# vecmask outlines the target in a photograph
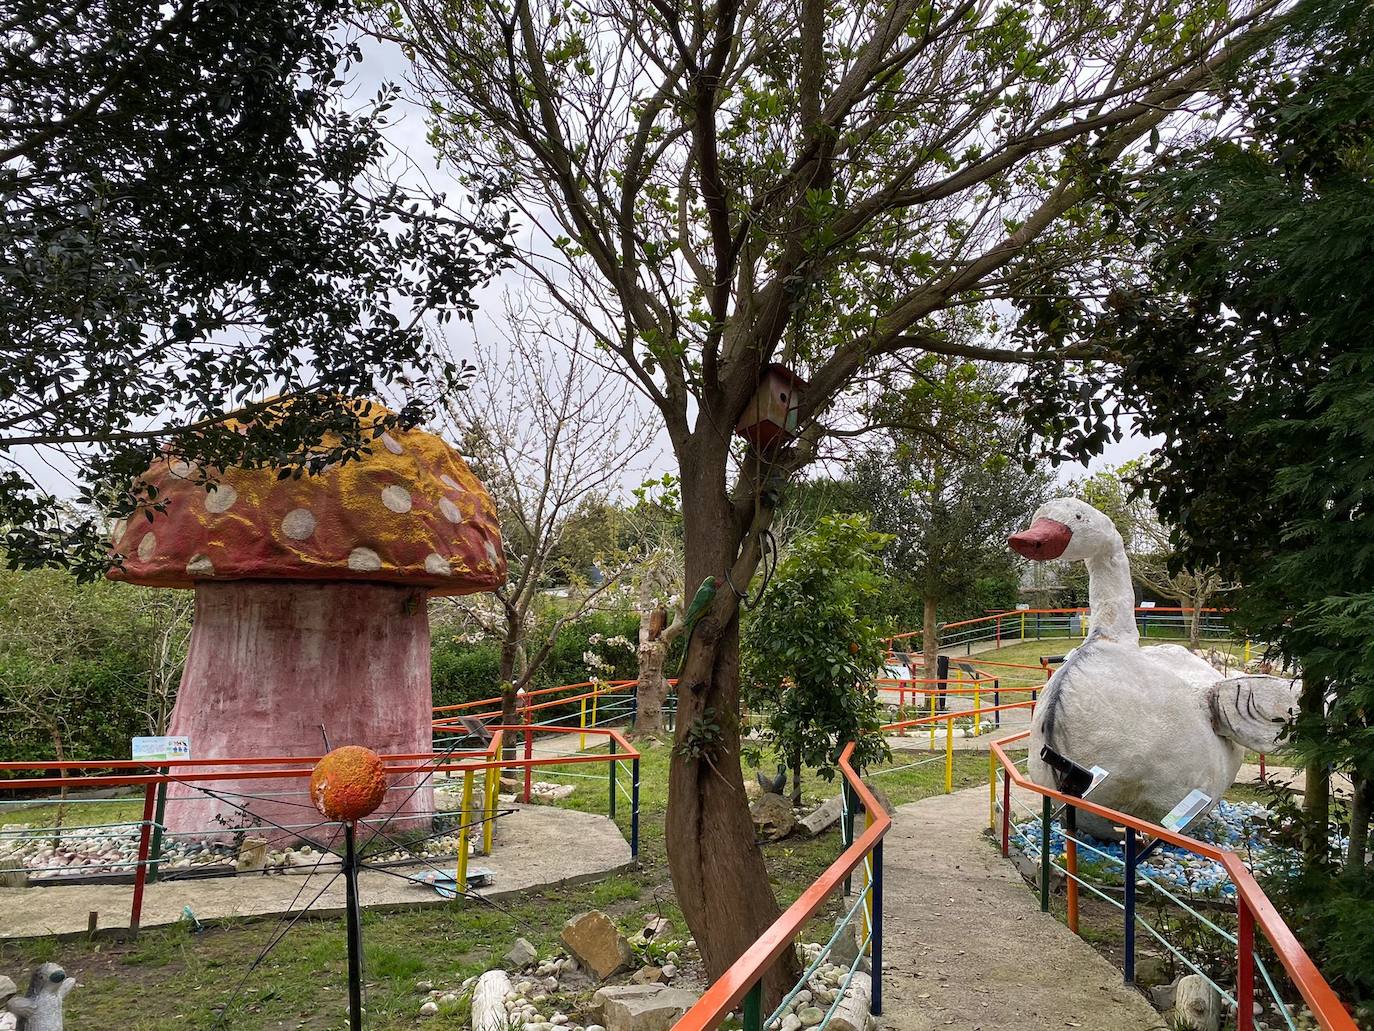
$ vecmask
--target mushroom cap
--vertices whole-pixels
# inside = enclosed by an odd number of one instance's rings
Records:
[[[146,586],[188,588],[205,581],[256,580],[362,581],[417,586],[436,594],[466,594],[496,589],[506,580],[506,565],[494,503],[456,450],[438,436],[419,429],[389,430],[371,442],[370,453],[301,478],[279,479],[275,467],[215,470],[210,485],[200,471],[169,451],[142,475],[161,506],[119,521],[113,531],[113,552],[123,560],[108,572],[109,578]],[[374,419],[390,413],[374,404],[370,413]]]

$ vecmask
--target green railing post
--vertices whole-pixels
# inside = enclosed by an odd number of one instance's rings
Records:
[[[163,829],[167,796],[167,783],[164,781],[158,785],[155,807],[154,823],[151,836],[148,878],[149,883],[157,883],[162,847]],[[168,768],[163,766],[162,771],[164,775],[168,773]]]
[[[744,1016],[743,1025],[744,1031],[762,1031],[763,1020],[762,1007],[762,980],[759,980],[749,991],[744,1000]]]
[[[841,786],[842,810],[841,818],[842,850],[848,849],[854,840],[855,797],[847,779],[842,779]],[[847,874],[844,881],[843,889],[846,896],[852,894],[852,876]]]
[[[1040,907],[1042,912],[1049,912],[1050,888],[1052,802],[1049,796],[1044,796],[1042,807],[1042,829]]]

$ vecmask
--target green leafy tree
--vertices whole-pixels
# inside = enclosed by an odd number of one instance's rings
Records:
[[[884,555],[889,576],[919,599],[925,678],[937,677],[938,609],[974,592],[981,580],[1011,577],[1014,566],[1005,538],[1022,527],[1047,495],[1052,479],[1044,468],[1027,467],[1007,459],[1026,427],[1003,409],[1003,378],[995,369],[929,356],[920,361],[919,376],[903,391],[888,394],[878,411],[886,427],[886,448],[870,450],[850,466],[853,485],[864,510],[872,513],[874,527],[891,536]]]
[[[475,289],[503,258],[506,225],[462,216],[429,192],[404,189],[388,174],[396,159],[384,140],[394,89],[357,104],[343,77],[361,54],[343,24],[352,7],[336,0],[256,0],[159,5],[129,0],[20,0],[6,6],[0,70],[0,527],[11,565],[65,565],[89,577],[108,565],[101,509],[118,517],[158,500],[129,485],[168,445],[202,472],[230,465],[281,465],[298,474],[356,454],[393,422],[413,424],[465,371],[427,346],[420,321],[469,315]],[[407,395],[395,419],[369,426],[366,408],[350,400],[386,389]],[[70,469],[81,508],[73,511],[52,494],[57,475]],[[248,424],[241,432],[225,423],[232,416]]]
[[[1124,199],[1123,209],[1148,261],[1113,284],[1100,309],[1055,304],[1036,312],[1035,323],[1058,339],[1109,341],[1124,354],[1112,385],[1131,406],[1142,430],[1163,440],[1138,481],[1176,531],[1181,560],[1212,565],[1245,587],[1230,599],[1237,627],[1302,672],[1303,692],[1291,742],[1308,761],[1304,809],[1306,868],[1292,914],[1307,939],[1354,999],[1374,999],[1369,854],[1374,785],[1374,517],[1374,348],[1368,327],[1374,322],[1374,10],[1353,0],[1314,0],[1297,6],[1291,27],[1223,81],[1245,133],[1235,141],[1204,145]],[[1348,772],[1355,790],[1348,810],[1332,804],[1327,772]],[[1351,833],[1344,858],[1327,847],[1333,821]],[[1043,317],[1057,307],[1057,325]]]
[[[780,915],[739,783],[739,603],[759,565],[786,482],[819,455],[831,434],[862,432],[861,388],[881,370],[922,353],[1036,364],[1059,354],[1000,340],[1002,300],[1036,287],[1050,270],[1100,249],[1111,228],[1086,203],[1122,174],[1157,160],[1145,148],[1156,135],[1167,152],[1182,130],[1225,134],[1230,122],[1196,117],[1217,71],[1243,55],[1283,9],[1283,0],[1200,5],[1173,0],[938,5],[917,0],[762,0],[594,0],[570,9],[562,0],[389,0],[376,11],[375,28],[413,53],[417,85],[431,106],[433,143],[465,181],[502,191],[544,234],[516,259],[658,411],[678,464],[683,505],[685,595],[695,597],[709,577],[718,588],[691,634],[680,673],[678,743],[670,778],[666,842],[676,893],[710,976],[717,977]],[[785,365],[809,381],[797,403],[795,437],[772,448],[735,444],[733,434],[773,362]],[[765,976],[765,997],[778,999],[800,972],[789,951]]]
[[[866,516],[826,515],[809,532],[791,543],[760,603],[745,621],[742,653],[747,702],[762,713],[761,731],[793,773],[793,802],[800,804],[800,769],[813,767],[826,779],[834,778],[838,756],[848,742],[856,742],[855,765],[861,767],[886,758],[887,748],[881,733],[875,678],[882,666],[883,639],[889,628],[871,616],[885,584],[880,555],[889,538],[870,529]]]

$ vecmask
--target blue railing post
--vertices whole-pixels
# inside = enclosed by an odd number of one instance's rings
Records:
[[[1042,802],[1042,824],[1040,906],[1042,912],[1049,912],[1052,824],[1052,802],[1049,796],[1044,796]]]
[[[883,843],[881,839],[874,844],[872,855],[872,867],[871,902],[872,908],[871,923],[872,945],[871,951],[872,971],[871,982],[872,986],[871,1011],[874,1015],[882,1015],[882,998],[883,886]]]
[[[994,678],[993,682],[994,686],[995,725],[1000,728],[1001,719],[1000,706],[1000,678]]]
[[[744,1031],[762,1031],[763,1020],[762,1007],[762,980],[759,980],[749,991],[744,1000],[744,1016],[743,1025]]]
[[[1125,831],[1124,856],[1125,865],[1124,874],[1125,880],[1123,898],[1124,920],[1124,947],[1123,954],[1124,982],[1129,985],[1135,983],[1135,921],[1137,849],[1137,841],[1135,829],[1128,826]]]
[[[637,756],[632,762],[632,793],[631,830],[631,847],[632,859],[637,859],[639,848],[640,785],[640,761]]]
[[[609,739],[610,768],[609,773],[609,817],[613,822],[616,818],[617,770],[618,762],[616,758],[616,741],[612,735]]]

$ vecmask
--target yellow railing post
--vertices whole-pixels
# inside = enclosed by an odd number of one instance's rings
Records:
[[[951,716],[946,722],[945,791],[946,795],[952,793],[953,773],[953,719]]]
[[[498,768],[490,767],[486,772],[486,779],[484,787],[483,829],[482,836],[483,845],[482,854],[489,856],[492,851],[497,793],[499,785]]]
[[[463,897],[467,885],[468,851],[471,823],[470,816],[472,804],[472,795],[473,781],[472,770],[464,770],[464,780],[457,855],[457,876],[455,900]]]
[[[1020,617],[1020,641],[1024,642],[1025,638],[1026,618],[1024,610]]]
[[[1243,658],[1243,662],[1248,665],[1251,659],[1251,641],[1247,638],[1244,643]]]
[[[587,726],[587,698],[583,697],[580,704],[581,713],[580,716],[580,729],[584,732],[579,735],[579,751],[585,751],[586,747],[586,737],[585,730]]]
[[[600,684],[593,686],[593,692],[591,700],[591,724],[594,728],[597,723],[597,709],[599,697],[601,690]]]

